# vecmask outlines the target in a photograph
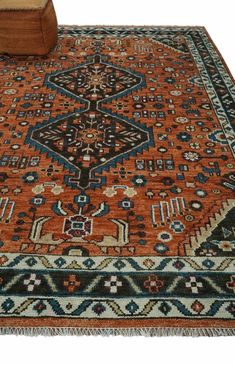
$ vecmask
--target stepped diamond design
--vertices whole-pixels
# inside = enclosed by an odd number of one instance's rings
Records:
[[[143,125],[112,117],[106,114],[95,111],[96,112],[86,112],[79,114],[75,114],[53,121],[46,122],[31,128],[29,132],[29,143],[47,154],[54,160],[56,160],[70,170],[77,173],[80,178],[80,186],[84,188],[89,185],[89,180],[94,174],[115,165],[122,160],[138,153],[152,144],[150,130]]]
[[[96,174],[115,166],[131,156],[133,156],[154,145],[153,140],[152,129],[140,123],[122,116],[114,115],[109,111],[101,109],[100,102],[105,100],[106,102],[114,97],[120,97],[144,85],[145,81],[143,76],[131,71],[104,62],[102,55],[89,56],[86,63],[71,69],[60,71],[47,76],[46,85],[66,94],[69,98],[79,98],[88,105],[83,112],[76,111],[71,114],[46,121],[30,128],[27,135],[26,142],[59,163],[76,175],[77,187],[86,188],[96,179]]]
[[[107,99],[120,94],[127,93],[136,88],[144,85],[145,81],[143,76],[131,70],[126,70],[120,67],[104,62],[101,55],[90,56],[91,61],[68,70],[60,71],[48,76],[47,81],[48,85],[67,92],[72,96],[76,96],[87,101],[94,102]]]

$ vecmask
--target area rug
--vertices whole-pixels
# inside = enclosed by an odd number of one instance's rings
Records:
[[[235,335],[235,163],[234,159],[235,83],[218,51],[203,27],[88,27],[60,26],[58,47],[45,58],[0,56],[0,221],[0,332],[4,334],[45,335],[67,334],[84,335]]]

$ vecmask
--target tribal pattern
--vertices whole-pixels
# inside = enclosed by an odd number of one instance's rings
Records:
[[[55,327],[63,326],[63,319],[68,326],[91,328],[171,327],[180,326],[187,328],[202,327],[234,328],[235,304],[235,126],[235,83],[204,27],[80,27],[60,26],[58,47],[46,58],[0,56],[0,139],[0,327],[17,327],[17,321],[22,319],[22,327],[49,326],[55,318]],[[167,326],[161,321],[170,319]]]

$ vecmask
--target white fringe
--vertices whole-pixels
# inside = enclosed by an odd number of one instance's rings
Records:
[[[60,335],[65,336],[129,336],[127,337],[136,336],[142,336],[151,337],[155,336],[159,337],[174,336],[189,336],[193,337],[204,336],[210,337],[219,336],[235,336],[235,328],[181,328],[165,327],[154,328],[150,327],[140,328],[94,328],[62,327],[15,327],[17,328],[9,327],[0,327],[0,335],[12,335],[35,336],[56,336]]]

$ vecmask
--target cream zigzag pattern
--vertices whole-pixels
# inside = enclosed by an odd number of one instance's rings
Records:
[[[189,256],[195,256],[195,250],[200,247],[203,242],[208,238],[209,238],[212,232],[218,225],[223,219],[225,219],[227,213],[234,207],[235,207],[235,199],[229,199],[224,202],[223,201],[222,207],[219,212],[216,212],[213,217],[209,217],[209,223],[206,223],[206,225],[199,228],[196,232],[194,236],[190,237],[190,244],[186,244],[185,246],[186,250],[186,255]]]

